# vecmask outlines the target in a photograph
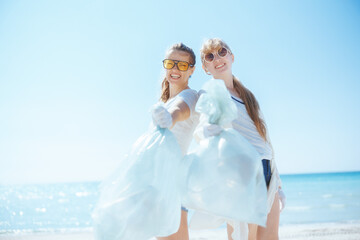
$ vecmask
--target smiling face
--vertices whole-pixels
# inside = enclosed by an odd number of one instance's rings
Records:
[[[204,60],[202,61],[203,63],[203,68],[205,71],[210,73],[213,77],[217,79],[221,79],[221,77],[225,75],[232,74],[232,64],[234,61],[234,55],[230,53],[230,51],[223,57],[218,56],[218,51],[224,47],[220,46],[217,48],[211,49],[203,54],[205,55],[209,53],[212,53],[214,57],[211,63]]]
[[[184,71],[180,71],[177,66],[176,64],[172,69],[166,69],[166,78],[170,85],[176,85],[181,86],[188,85],[188,81],[189,77],[193,74],[195,67],[189,67],[188,70]],[[176,61],[184,61],[190,63],[192,62],[190,56],[187,52],[176,50],[172,50],[174,51],[171,51],[167,54],[166,59],[170,59]]]
[[[229,46],[220,39],[210,39],[203,44],[201,51],[202,66],[206,73],[210,73],[216,79],[221,79],[225,76],[232,75],[232,64],[234,61],[234,56],[231,52]]]

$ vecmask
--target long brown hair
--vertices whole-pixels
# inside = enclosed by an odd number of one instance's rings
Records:
[[[170,54],[173,51],[182,51],[188,53],[190,57],[190,64],[195,65],[196,63],[196,57],[194,51],[183,43],[177,43],[173,45],[167,50],[166,55]],[[160,100],[163,102],[167,102],[170,97],[170,94],[169,83],[165,77],[162,82],[161,86],[162,88]]]
[[[244,103],[248,114],[254,123],[255,126],[261,137],[267,142],[267,134],[265,122],[261,119],[260,114],[260,108],[258,102],[252,92],[248,89],[233,75],[233,82],[234,88],[237,93]],[[222,40],[218,38],[212,38],[214,39],[209,39],[204,42],[201,49],[201,57],[203,65],[204,63],[204,58],[205,54],[221,47],[227,48],[230,52],[232,54],[230,49],[228,45]]]

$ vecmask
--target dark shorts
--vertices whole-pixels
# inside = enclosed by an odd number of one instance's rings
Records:
[[[263,169],[264,176],[267,188],[268,188],[270,183],[271,177],[271,171],[270,160],[264,159],[262,159]]]

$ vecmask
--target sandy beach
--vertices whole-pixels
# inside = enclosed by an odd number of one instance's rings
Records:
[[[295,225],[280,226],[280,239],[283,240],[360,240],[360,221],[355,223],[327,223]],[[64,233],[43,233],[21,234],[6,234],[0,235],[0,240],[93,240],[94,238],[92,232]],[[226,229],[222,228],[221,229],[194,231],[190,230],[190,240],[226,240]]]

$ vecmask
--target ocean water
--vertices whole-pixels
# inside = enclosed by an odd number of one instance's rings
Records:
[[[360,221],[360,172],[348,172],[346,173],[332,173],[310,174],[286,175],[281,175],[284,190],[287,197],[287,204],[280,216],[280,224],[293,224],[312,223],[335,222]]]
[[[14,185],[10,186],[0,185],[0,234],[8,233],[49,231],[78,231],[89,230],[92,226],[91,213],[97,201],[99,182],[85,182],[83,183],[43,184],[35,185]],[[285,175],[281,176],[284,191],[287,197],[286,209],[281,213],[280,225],[327,222],[360,221],[360,172],[348,172],[346,173],[332,173]]]

